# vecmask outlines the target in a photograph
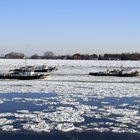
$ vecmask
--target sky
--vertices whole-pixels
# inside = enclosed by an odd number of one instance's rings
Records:
[[[13,51],[16,52],[21,52],[30,55],[37,53],[40,55],[47,51],[51,51],[55,54],[71,54],[78,53],[91,54],[95,53],[99,54],[106,53],[140,52],[140,0],[0,0],[0,55]]]

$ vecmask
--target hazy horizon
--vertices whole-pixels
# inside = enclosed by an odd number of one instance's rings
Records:
[[[139,16],[140,12],[140,1],[138,0],[97,0],[43,0],[26,0],[22,1],[14,0],[5,0],[0,2],[0,20],[1,18],[0,27],[0,53],[4,54],[12,51],[25,53],[27,55],[31,55],[37,53],[40,55],[47,51],[52,51],[55,55],[59,54],[88,53],[90,54],[95,53],[99,54],[108,53],[136,52],[140,52],[140,44],[139,40],[140,30],[139,26],[140,24],[140,20]]]

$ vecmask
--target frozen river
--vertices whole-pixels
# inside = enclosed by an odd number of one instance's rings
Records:
[[[89,72],[117,68],[122,66],[131,69],[140,71],[140,61],[99,61],[55,60],[27,60],[27,65],[37,65],[46,64],[50,66],[55,66],[59,69],[53,72],[50,76],[48,80],[30,80],[26,81],[14,80],[0,80],[0,132],[36,132],[40,133],[61,132],[88,132],[124,134],[127,133],[140,135],[140,77],[123,77],[125,78],[117,77],[97,77],[88,75]],[[6,72],[13,68],[21,66],[24,64],[24,60],[4,60],[0,59],[0,72]]]

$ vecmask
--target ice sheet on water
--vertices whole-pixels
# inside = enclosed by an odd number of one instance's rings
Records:
[[[111,106],[108,106],[108,108],[106,107],[107,112],[110,112],[114,114],[119,115],[132,116],[138,115],[139,111],[138,110],[126,109],[117,109]]]
[[[7,112],[5,113],[0,113],[0,118],[8,117],[11,116],[11,117],[14,116],[14,113],[11,113]]]
[[[99,98],[108,96],[121,97],[126,96],[131,97],[133,92],[133,96],[137,96],[138,97],[140,89],[140,87],[138,86],[140,82],[140,78],[133,78],[107,77],[99,77],[89,76],[88,73],[98,67],[102,68],[106,66],[116,66],[116,67],[120,66],[120,62],[118,61],[73,61],[51,60],[47,60],[47,64],[50,65],[59,65],[58,71],[54,72],[51,76],[51,81],[41,80],[20,81],[16,80],[1,80],[0,83],[0,92],[48,92],[65,93],[69,94],[74,93],[74,94],[78,92],[83,94],[86,93],[94,93],[93,95],[98,97]],[[7,68],[12,69],[11,65],[16,66],[20,66],[24,64],[24,60],[2,60],[1,58],[0,62],[1,61],[2,68]],[[126,62],[121,62],[121,66],[124,63],[125,68],[126,67],[134,67],[137,63],[137,66],[140,66],[140,63],[136,61],[137,62],[132,62],[126,61]],[[31,65],[40,65],[46,63],[46,61],[45,60],[35,61],[29,60],[28,64]],[[132,81],[133,86],[130,86],[130,85]],[[119,83],[114,83],[114,82],[118,82]]]
[[[0,100],[0,104],[4,103],[3,102],[3,100]]]
[[[73,123],[59,123],[55,128],[55,129],[60,131],[67,132],[75,130],[75,125],[74,127]]]
[[[25,92],[30,92],[37,93],[41,92],[42,93],[46,92],[47,93],[51,92],[67,94],[74,94],[72,95],[79,93],[85,97],[88,97],[85,95],[90,95],[94,96],[98,98],[111,97],[109,96],[116,97],[130,97],[132,96],[139,97],[139,95],[140,87],[138,83],[134,84],[133,85],[133,89],[132,86],[131,87],[129,83],[120,83],[122,84],[114,83],[92,83],[74,82],[76,83],[70,82],[61,82],[45,81],[41,81],[35,80],[37,81],[26,81],[28,84],[28,82],[33,85],[29,87],[28,86],[24,86],[24,84],[22,81],[16,81],[14,82],[21,82],[22,86],[23,85],[22,87],[16,86],[9,86],[7,83],[7,86],[2,86],[0,83],[0,92],[21,92],[21,93]],[[84,88],[80,88],[83,84]],[[42,84],[43,83],[45,84]]]
[[[128,103],[124,103],[119,105],[121,107],[125,107],[129,105]]]
[[[7,125],[7,124],[11,124],[15,121],[13,120],[9,120],[5,118],[0,118],[0,126]]]
[[[105,132],[109,131],[116,132],[137,132],[136,128],[134,128],[130,130],[128,124],[135,125],[136,126],[138,125],[140,121],[140,117],[138,116],[136,111],[128,110],[124,110],[126,111],[124,114],[122,110],[117,109],[117,110],[112,108],[110,114],[115,112],[116,113],[123,116],[119,117],[108,117],[108,120],[118,122],[118,124],[114,124],[113,122],[98,122],[82,125],[80,123],[84,121],[84,119],[85,118],[81,117],[83,110],[79,110],[78,114],[73,108],[69,107],[58,107],[55,112],[50,112],[36,111],[32,112],[32,113],[26,110],[17,111],[17,113],[2,113],[0,117],[3,117],[12,116],[16,117],[16,122],[21,121],[21,120],[26,122],[28,123],[23,123],[23,127],[25,130],[37,132],[49,132],[52,130],[56,129],[60,131],[70,131],[75,130],[79,131],[86,130],[86,131],[90,130],[94,130],[100,132]],[[83,117],[86,113],[87,116],[95,118],[101,118],[106,117],[106,112],[99,112],[96,109],[94,113],[91,109],[86,112],[84,111]],[[14,122],[13,120],[9,120],[5,118],[0,118],[1,126],[3,126],[8,125],[13,123]],[[11,127],[7,128],[8,127],[3,127],[2,130],[4,131],[8,131],[13,128],[12,132],[13,131],[15,131],[15,128]],[[74,127],[74,123],[79,123],[78,127]],[[93,113],[92,117],[89,115]],[[46,123],[46,120],[50,120],[48,121]],[[107,127],[102,127],[105,126]]]
[[[7,125],[0,127],[0,129],[2,129],[4,131],[10,131],[8,132],[15,131],[13,132],[18,131],[19,131],[21,130],[13,127],[15,126],[11,125]]]
[[[100,127],[96,127],[92,129],[98,132],[107,132],[111,130],[108,128]]]
[[[50,132],[52,128],[53,127],[49,124],[48,124],[43,120],[37,123],[35,123],[29,122],[23,125],[23,128],[26,130],[37,132]]]
[[[17,110],[16,113],[2,113],[0,114],[0,118],[3,119],[1,124],[6,125],[10,123],[6,121],[9,119],[4,117],[16,117],[15,121],[18,122],[22,121],[29,122],[31,123],[25,123],[24,129],[32,131],[35,126],[35,131],[40,131],[38,130],[41,126],[43,127],[41,131],[42,132],[45,127],[40,124],[40,122],[47,120],[47,124],[51,125],[51,127],[50,131],[54,129],[59,124],[64,124],[62,123],[70,124],[79,123],[78,127],[74,127],[76,131],[89,130],[95,130],[92,128],[96,128],[96,129],[95,131],[99,131],[97,128],[103,128],[103,126],[106,126],[111,131],[116,132],[120,132],[122,128],[124,132],[128,132],[129,131],[130,133],[129,126],[135,126],[131,131],[133,130],[137,130],[137,126],[140,122],[140,118],[138,109],[137,108],[131,109],[133,108],[128,108],[127,109],[128,105],[123,103],[118,105],[119,108],[114,107],[116,106],[111,105],[109,101],[107,103],[103,104],[104,103],[103,99],[99,99],[97,98],[93,101],[97,101],[101,100],[101,105],[103,106],[98,106],[86,104],[82,104],[85,102],[91,101],[92,98],[90,94],[85,96],[90,96],[84,100],[85,95],[81,94],[81,93],[77,95],[78,97],[76,98],[76,95],[70,95],[66,94],[66,95],[61,93],[61,94],[55,97],[49,97],[52,99],[56,99],[50,105],[49,102],[49,98],[42,98],[41,100],[36,98],[27,98],[26,96],[26,102],[29,102],[34,103],[41,102],[41,104],[45,104],[50,106],[47,110],[47,108],[41,111],[32,111],[34,112],[27,110]],[[85,121],[85,117],[87,117],[95,119],[100,119],[100,121],[103,117],[106,121],[101,123],[97,123],[88,125]],[[54,103],[57,102],[62,103],[58,107],[53,105],[57,105]],[[106,132],[108,130],[106,129],[101,129],[102,132]],[[82,122],[85,122],[85,125],[81,125]],[[115,128],[113,129],[109,127],[115,126]],[[14,101],[14,99],[9,99],[10,102],[10,100]],[[82,99],[83,103],[79,101]],[[119,101],[121,98],[116,99]],[[116,124],[112,123],[112,122],[116,122]],[[44,130],[45,132],[50,130]],[[77,128],[81,128],[80,130]],[[119,125],[117,125],[118,122]],[[43,93],[46,94],[48,93]]]
[[[28,131],[43,132],[49,132],[52,130],[56,129],[60,131],[69,131],[73,130],[77,131],[88,130],[92,130],[100,132],[112,131],[113,132],[128,132],[137,133],[139,129],[140,120],[139,109],[139,99],[135,100],[131,105],[125,102],[121,102],[118,106],[113,105],[111,101],[103,100],[108,97],[121,99],[124,97],[128,97],[132,98],[136,97],[139,98],[140,92],[140,78],[138,77],[123,78],[117,77],[97,77],[87,75],[91,71],[104,70],[108,67],[120,67],[120,61],[62,61],[58,60],[54,61],[50,60],[46,60],[48,65],[58,66],[58,71],[51,74],[50,80],[31,80],[27,81],[11,80],[0,80],[0,92],[3,93],[13,92],[13,94],[18,92],[20,94],[24,96],[21,97],[16,97],[10,98],[0,97],[0,104],[3,105],[3,103],[12,102],[20,103],[21,102],[30,103],[36,106],[41,108],[41,111],[18,110],[14,113],[9,112],[5,113],[0,113],[0,126],[3,131],[11,131],[17,129],[12,126],[13,120],[8,119],[11,117],[14,117],[16,122],[22,123],[24,129]],[[22,66],[23,62],[22,60],[0,60],[3,63],[0,63],[1,66],[8,70],[15,66]],[[28,93],[32,94],[37,93],[42,93],[46,94],[51,93],[55,93],[55,96],[48,97],[42,97],[38,98],[25,96],[24,93]],[[127,62],[123,62],[125,67],[140,67],[140,62],[130,62],[125,61]],[[44,64],[46,61],[44,60],[34,60],[36,61],[29,60],[29,65],[37,65]],[[93,122],[87,124],[87,118],[93,119]],[[42,109],[43,106],[48,106],[44,109]],[[105,121],[101,122],[103,118]],[[96,105],[91,103],[95,103],[96,101]],[[129,128],[130,125],[133,128]],[[75,123],[78,125],[76,127]],[[140,70],[140,68],[136,69]]]
[[[29,110],[17,110],[18,114],[19,113],[27,114],[30,113]]]
[[[14,116],[18,119],[31,120],[35,119],[34,120],[38,117],[36,114],[29,113],[27,114],[28,113],[23,114],[19,113],[14,113]]]
[[[50,112],[40,114],[43,115],[41,117],[48,119],[53,122],[70,122],[68,123],[72,122],[81,123],[79,122],[84,122],[84,118],[81,116],[81,112],[77,110],[72,109],[68,110],[70,109],[65,110],[67,109],[53,112],[50,113]]]

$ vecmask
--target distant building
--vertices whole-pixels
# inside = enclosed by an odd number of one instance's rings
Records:
[[[77,53],[73,55],[73,59],[77,60],[81,60],[82,58],[81,54]]]
[[[22,53],[20,53],[12,52],[7,54],[6,53],[5,58],[10,59],[22,59],[26,56]]]

